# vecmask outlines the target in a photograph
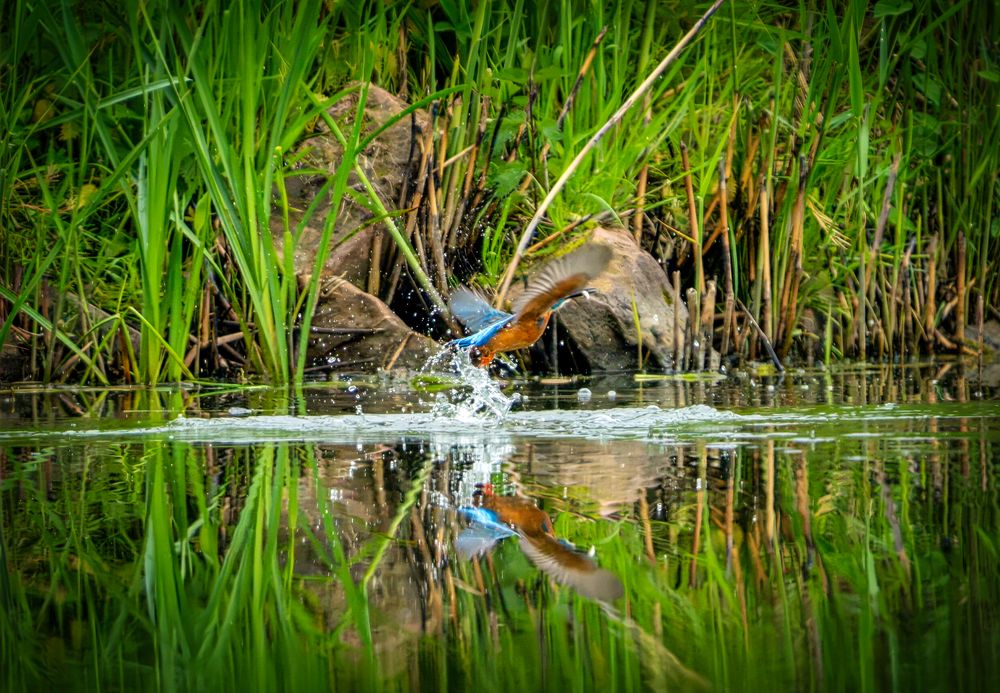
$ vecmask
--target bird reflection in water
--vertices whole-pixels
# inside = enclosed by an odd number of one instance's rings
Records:
[[[460,287],[451,295],[450,306],[452,313],[474,334],[449,342],[449,347],[468,349],[472,363],[480,367],[488,366],[497,354],[531,346],[541,337],[553,312],[568,300],[593,292],[585,286],[605,269],[612,255],[611,250],[604,246],[592,244],[583,246],[547,264],[528,284],[524,292],[514,300],[511,313],[495,309],[481,295],[466,287]]]
[[[461,557],[468,559],[485,553],[506,537],[517,536],[522,550],[532,563],[544,573],[558,582],[569,586],[585,597],[606,602],[612,601],[624,595],[622,583],[613,573],[598,567],[591,556],[556,538],[550,516],[527,498],[516,496],[499,496],[494,494],[490,484],[484,484],[474,494],[474,506],[461,508],[460,513],[470,520],[470,525],[459,534],[455,541],[456,550]]]

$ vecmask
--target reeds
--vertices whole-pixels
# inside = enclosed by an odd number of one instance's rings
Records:
[[[888,359],[939,351],[978,353],[965,328],[990,318],[1000,289],[990,262],[997,194],[998,68],[994,59],[996,15],[977,2],[844,5],[729,2],[617,125],[610,127],[573,175],[557,181],[658,63],[708,6],[673,13],[641,3],[577,6],[563,12],[529,0],[498,0],[476,4],[325,6],[318,2],[269,4],[245,0],[222,12],[200,3],[128,5],[121,15],[79,10],[72,2],[8,3],[4,9],[0,205],[1,224],[0,341],[31,353],[29,369],[36,377],[159,382],[241,370],[284,381],[304,375],[304,339],[318,295],[316,283],[300,286],[291,260],[302,224],[291,226],[282,181],[298,164],[294,146],[349,84],[379,83],[426,107],[431,126],[414,137],[415,178],[407,180],[399,200],[381,199],[377,189],[349,191],[357,156],[369,142],[361,121],[343,132],[343,162],[321,191],[334,211],[347,194],[361,197],[391,229],[374,237],[367,290],[412,312],[411,286],[430,315],[455,280],[493,285],[510,276],[520,254],[543,255],[577,239],[596,218],[628,224],[640,244],[696,291],[691,308],[700,320],[707,281],[715,278],[720,296],[701,325],[705,349],[736,359],[762,359],[766,340],[780,357]],[[540,227],[535,245],[516,243],[524,223],[538,212]],[[337,217],[331,214],[318,259],[327,257]]]

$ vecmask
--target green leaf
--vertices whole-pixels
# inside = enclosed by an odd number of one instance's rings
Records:
[[[875,6],[873,13],[875,18],[881,18],[901,15],[909,12],[912,8],[912,3],[908,2],[900,2],[897,0],[880,0]]]

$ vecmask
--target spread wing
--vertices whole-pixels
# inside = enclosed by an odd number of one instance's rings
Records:
[[[586,245],[549,263],[530,281],[526,290],[513,303],[513,312],[518,318],[531,320],[541,316],[558,305],[561,300],[582,289],[607,266],[612,253],[607,247],[599,245]]]
[[[591,558],[567,546],[558,540],[546,534],[531,536],[521,534],[520,545],[524,553],[540,570],[560,583],[568,585],[587,598],[610,602],[624,595],[622,582],[611,572],[598,567]]]
[[[466,327],[471,332],[477,332],[499,321],[509,318],[511,314],[493,308],[487,300],[478,293],[466,287],[460,287],[453,292],[450,301],[450,307],[452,312]]]

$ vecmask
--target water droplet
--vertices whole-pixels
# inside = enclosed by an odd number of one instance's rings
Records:
[[[616,400],[617,396],[617,392],[614,390],[609,390],[607,393],[607,399],[612,401]]]
[[[577,393],[577,399],[581,402],[586,402],[590,400],[592,396],[592,393],[590,389],[584,387],[579,389]]]
[[[347,392],[352,394],[357,392],[358,388],[354,385],[352,384],[347,388]]]

